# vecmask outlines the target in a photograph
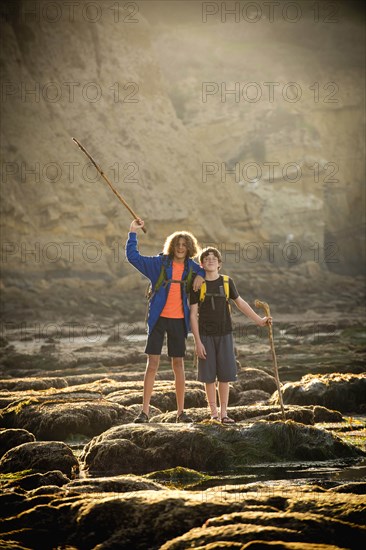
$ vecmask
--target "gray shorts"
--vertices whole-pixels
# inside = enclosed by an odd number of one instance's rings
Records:
[[[230,333],[222,336],[208,336],[202,335],[201,340],[206,350],[206,359],[198,359],[198,380],[205,383],[214,383],[216,379],[220,382],[236,381],[237,372],[236,361],[234,351],[233,335]]]

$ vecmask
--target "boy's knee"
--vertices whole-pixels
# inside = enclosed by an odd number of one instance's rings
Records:
[[[158,369],[160,360],[160,356],[153,355],[149,355],[147,363],[147,370],[156,372]]]
[[[184,359],[181,357],[173,357],[172,360],[172,367],[175,369],[180,369],[184,367]]]

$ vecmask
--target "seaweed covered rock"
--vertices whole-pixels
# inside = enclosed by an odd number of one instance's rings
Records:
[[[340,550],[344,548],[359,548],[366,533],[366,530],[360,526],[356,527],[351,524],[346,524],[342,521],[329,517],[326,524],[321,516],[305,512],[300,512],[287,511],[279,517],[278,510],[254,510],[228,514],[208,520],[202,527],[192,529],[191,531],[163,545],[160,550],[182,550],[192,548],[210,549],[217,541],[226,546],[236,547],[235,543],[240,541],[242,549],[261,550],[266,548],[280,550],[309,550],[314,549],[314,542],[316,550]],[[348,537],[353,539],[350,544]],[[330,540],[333,545],[327,545]],[[306,541],[310,541],[309,545]]]
[[[156,490],[163,490],[164,486],[155,481],[146,479],[135,475],[126,475],[124,476],[113,476],[97,478],[76,479],[69,482],[66,488],[73,493],[95,493],[99,494],[104,492],[108,493],[112,493],[116,496],[120,494],[138,491]]]
[[[34,435],[28,431],[23,429],[4,429],[0,431],[0,458],[10,449],[17,446],[27,442],[35,441]]]
[[[357,374],[345,373],[332,373],[330,374],[315,375],[309,374],[303,377],[300,381],[287,383],[283,388],[283,399],[285,404],[310,405],[320,405],[331,409],[335,409],[342,412],[366,412],[366,373]],[[272,403],[278,403],[278,395],[276,391],[271,400]]]
[[[154,391],[151,398],[151,405],[163,411],[176,411],[176,395],[174,382],[157,380],[154,386]],[[143,382],[126,382],[122,388],[114,392],[108,394],[108,400],[119,403],[124,406],[128,406],[134,404],[141,404],[142,400]],[[206,396],[201,383],[192,381],[186,381],[185,402],[186,408],[201,407],[206,406]]]
[[[274,376],[270,375],[266,371],[259,369],[246,367],[239,370],[238,376],[238,380],[233,386],[239,387],[241,391],[260,390],[266,393],[272,394],[276,389],[276,382]]]
[[[47,471],[46,473],[37,473],[21,475],[18,474],[14,479],[7,480],[2,480],[2,485],[15,489],[19,488],[28,491],[37,489],[42,487],[49,486],[54,486],[61,487],[66,484],[70,482],[69,478],[59,470],[55,470],[51,471]]]
[[[264,548],[272,540],[277,548],[289,548],[299,550],[342,548],[357,550],[362,547],[366,531],[363,513],[366,503],[365,496],[325,491],[316,486],[286,487],[272,483],[271,487],[263,485],[253,488],[244,485],[229,485],[200,492],[172,490],[153,490],[124,493],[122,498],[108,492],[75,494],[71,495],[67,487],[50,494],[38,494],[31,498],[26,495],[4,494],[5,499],[12,500],[11,513],[15,506],[26,513],[17,515],[9,513],[1,523],[1,537],[5,546],[12,541],[22,547],[49,550],[53,548],[110,548],[144,550],[148,548],[170,550],[179,550],[191,548],[245,548],[247,544],[256,541],[257,548]]]
[[[0,459],[0,472],[4,473],[21,471],[26,470],[32,470],[36,472],[48,472],[52,470],[59,470],[69,477],[76,474],[79,470],[79,464],[70,447],[61,442],[28,442],[11,449]]]
[[[292,405],[285,408],[285,419],[308,425],[313,425],[317,422],[342,422],[342,415],[337,411],[332,411],[323,407],[315,406],[302,406]],[[237,422],[262,419],[271,421],[283,419],[280,407],[276,405],[268,405],[264,403],[258,403],[245,406],[239,405],[228,408],[228,414]],[[176,423],[176,412],[167,412],[163,414],[160,412],[150,410],[150,416],[151,422]],[[207,409],[197,408],[189,410],[189,414],[194,422],[206,422],[212,417]]]
[[[39,378],[35,377],[26,377],[22,378],[14,378],[3,380],[5,379],[0,380],[0,390],[16,391],[35,390],[45,390],[51,388],[56,388],[58,389],[67,387],[68,385],[67,381],[63,378],[57,377],[43,377]]]
[[[240,392],[235,401],[235,406],[245,406],[254,404],[259,403],[268,402],[271,396],[271,394],[258,389],[251,389],[253,390],[248,390]],[[230,405],[232,402],[230,399]]]
[[[78,400],[74,401],[50,400],[39,403],[34,399],[8,406],[1,414],[0,421],[2,426],[16,428],[22,428],[31,432],[39,439],[46,440],[64,440],[74,435],[91,437],[101,433],[117,423],[130,422],[133,418],[133,413],[121,405],[103,399],[88,401]]]
[[[129,425],[115,427],[96,437],[86,445],[81,456],[87,470],[93,475],[105,475],[129,473],[143,473],[180,466],[206,472],[233,470],[245,465],[271,461],[276,462],[296,460],[307,461],[315,460],[319,461],[340,458],[352,458],[363,456],[363,452],[329,433],[323,430],[290,421],[283,422],[277,421],[272,422],[258,421],[249,425],[223,426],[217,423],[188,425],[159,424]]]

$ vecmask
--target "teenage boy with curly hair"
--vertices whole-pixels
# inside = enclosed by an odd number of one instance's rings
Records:
[[[189,280],[193,279],[193,288],[198,289],[204,279],[205,273],[204,269],[191,259],[198,254],[198,246],[196,238],[190,233],[186,231],[178,231],[167,237],[164,246],[163,254],[155,256],[144,256],[139,253],[136,230],[144,227],[144,221],[138,218],[131,223],[130,230],[126,246],[126,256],[128,260],[136,269],[150,280],[152,290],[147,321],[148,327],[148,337],[145,352],[148,356],[144,379],[143,402],[142,411],[133,422],[140,423],[145,423],[149,421],[149,407],[156,374],[159,366],[162,347],[166,333],[168,352],[174,373],[177,405],[177,422],[191,422],[192,420],[184,411],[185,378],[184,369],[184,360],[187,336],[190,329],[190,314],[188,302],[189,290]],[[164,276],[162,281],[162,272]]]

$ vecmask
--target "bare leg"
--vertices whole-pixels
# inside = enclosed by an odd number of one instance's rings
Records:
[[[148,417],[149,413],[149,406],[155,380],[155,377],[159,366],[160,360],[160,355],[148,355],[147,363],[144,378],[143,403],[143,411]]]
[[[177,416],[179,416],[184,409],[185,384],[184,360],[183,357],[173,357],[171,361],[173,372],[174,370],[175,382],[176,397],[177,405]]]
[[[212,383],[205,383],[205,387],[206,395],[209,407],[210,407],[211,415],[213,417],[217,417],[218,415],[217,409],[216,392],[216,383],[214,382]]]
[[[227,382],[218,382],[219,401],[220,403],[220,415],[221,419],[227,416],[227,409],[229,397],[229,383]]]

